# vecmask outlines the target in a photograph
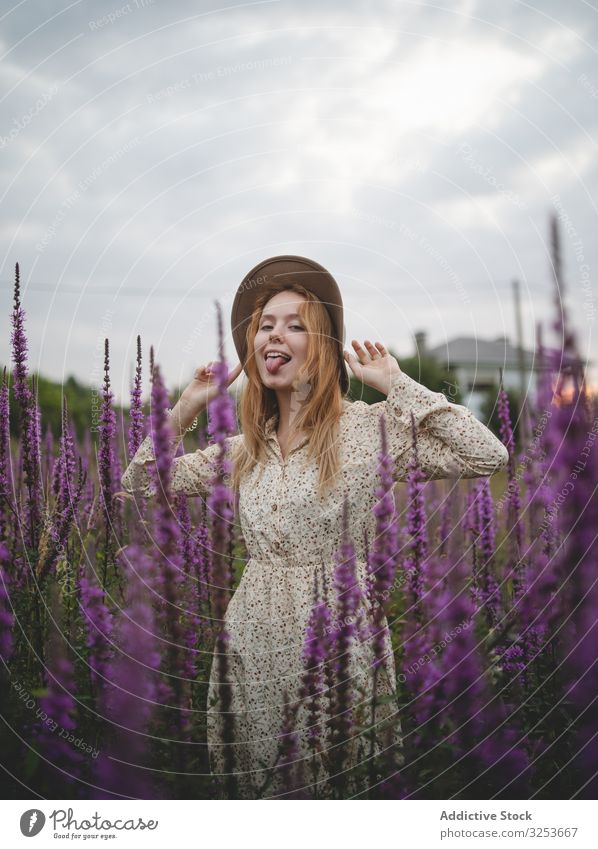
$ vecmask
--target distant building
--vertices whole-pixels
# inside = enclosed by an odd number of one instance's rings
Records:
[[[415,333],[416,355],[432,357],[441,365],[452,370],[455,375],[463,404],[472,410],[477,417],[481,419],[481,406],[489,388],[498,385],[500,377],[499,368],[503,368],[503,383],[506,388],[521,392],[520,356],[518,347],[512,345],[508,337],[500,336],[492,340],[461,336],[431,348],[427,348],[425,331]],[[524,349],[522,357],[525,380],[526,392],[535,393],[536,380],[535,373],[540,369],[536,352]]]

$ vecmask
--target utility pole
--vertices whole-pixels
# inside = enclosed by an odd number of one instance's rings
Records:
[[[531,433],[527,396],[526,367],[524,349],[522,316],[519,281],[515,278],[512,282],[515,314],[516,342],[520,389],[520,422],[523,444],[527,444]]]

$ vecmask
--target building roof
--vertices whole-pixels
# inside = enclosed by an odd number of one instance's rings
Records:
[[[460,336],[432,348],[426,348],[426,352],[439,362],[453,368],[461,366],[489,367],[518,368],[519,364],[519,357],[518,348],[512,345],[508,337],[501,336],[491,340]],[[523,361],[528,370],[537,370],[539,366],[539,360],[536,352],[523,349]],[[566,363],[568,358],[561,356],[562,365]]]

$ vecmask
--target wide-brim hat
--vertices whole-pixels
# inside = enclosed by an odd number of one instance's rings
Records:
[[[234,343],[241,363],[246,371],[246,333],[255,305],[255,301],[265,285],[298,282],[311,292],[325,305],[331,318],[334,338],[338,341],[339,377],[342,393],[347,394],[349,387],[349,379],[343,354],[345,338],[342,297],[337,282],[325,268],[313,260],[301,256],[281,255],[264,260],[249,271],[239,286],[234,299],[231,312],[231,326]]]

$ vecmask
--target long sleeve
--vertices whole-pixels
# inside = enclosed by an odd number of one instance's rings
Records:
[[[219,454],[219,446],[215,443],[204,448],[174,458],[172,472],[172,487],[175,492],[191,496],[206,495],[209,480],[214,476],[213,464]],[[131,494],[136,493],[148,498],[156,494],[156,486],[148,471],[147,464],[155,462],[151,435],[148,435],[142,442],[122,476],[121,482],[125,490]],[[178,436],[171,440],[171,449],[174,456],[182,437]],[[229,447],[243,436],[237,435],[229,438]]]
[[[386,400],[371,406],[386,414],[390,448],[396,463],[396,480],[402,481],[406,480],[412,449],[410,412],[413,411],[416,426],[418,459],[427,480],[454,477],[474,478],[491,475],[508,465],[509,454],[506,447],[466,406],[450,403],[443,393],[432,391],[402,372],[392,378],[390,392]]]

